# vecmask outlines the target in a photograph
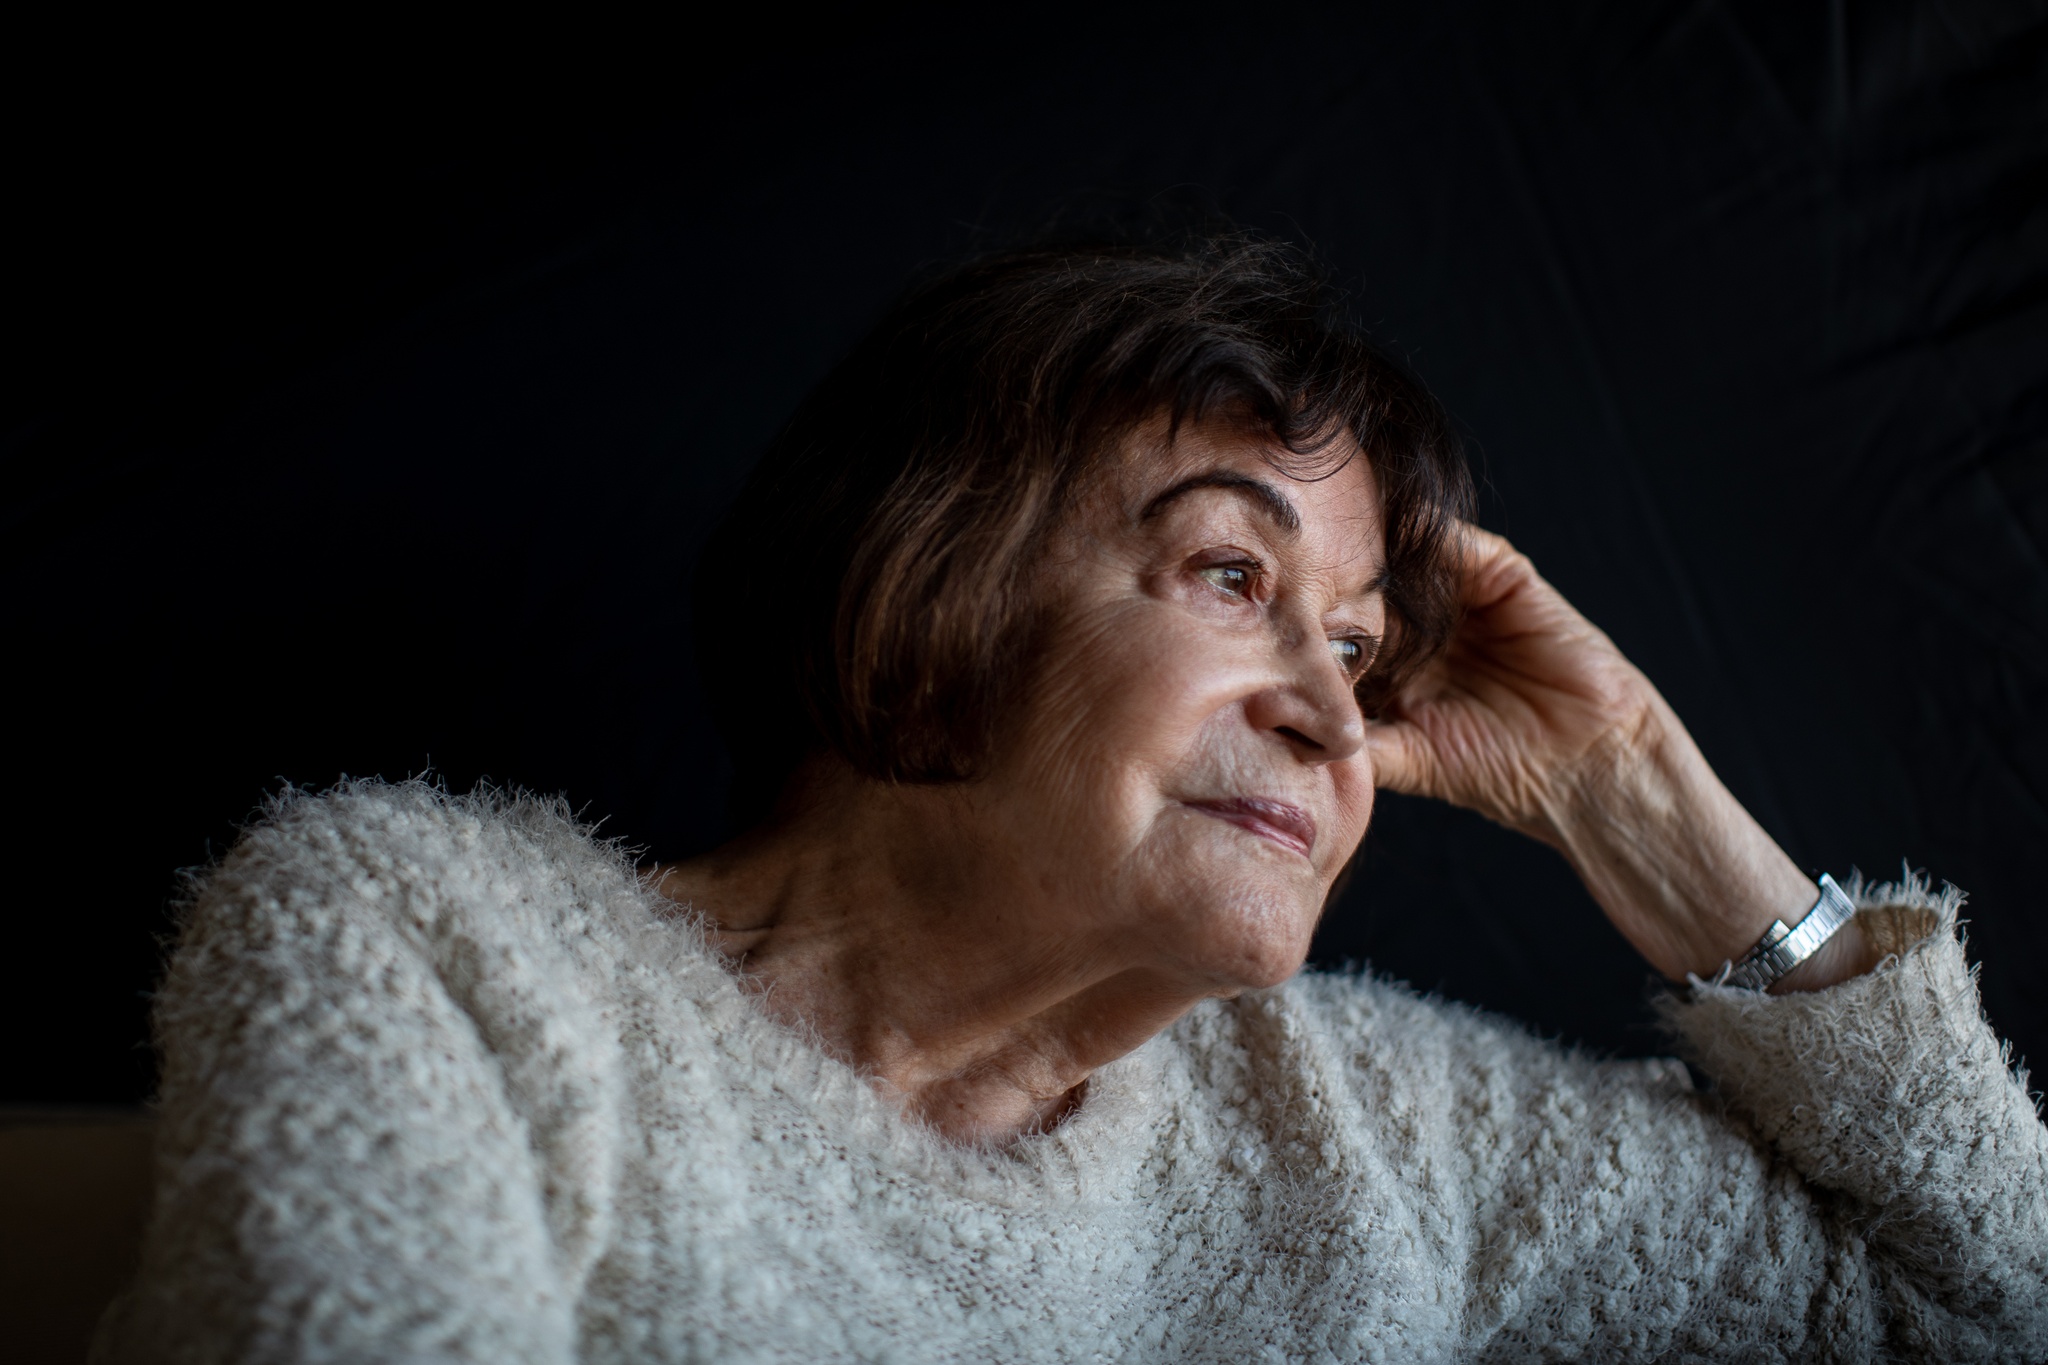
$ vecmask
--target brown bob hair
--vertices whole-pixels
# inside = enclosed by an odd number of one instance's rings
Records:
[[[866,776],[903,783],[969,780],[983,769],[1023,688],[1042,623],[1023,569],[1139,425],[1163,414],[1169,436],[1184,423],[1228,419],[1272,441],[1276,467],[1296,478],[1329,473],[1347,432],[1371,460],[1384,502],[1388,571],[1386,640],[1358,692],[1369,715],[1450,638],[1459,611],[1450,530],[1471,505],[1471,483],[1445,413],[1424,387],[1347,326],[1320,271],[1296,249],[1233,232],[1159,242],[1044,245],[971,259],[914,285],[806,399],[761,461],[706,549],[708,591],[695,602],[698,657],[714,714],[735,758],[734,817],[749,824],[767,814],[798,765],[829,748]]]

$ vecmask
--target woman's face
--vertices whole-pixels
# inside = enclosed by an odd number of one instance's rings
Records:
[[[1127,966],[1219,993],[1275,983],[1299,968],[1329,887],[1364,835],[1374,790],[1353,688],[1384,631],[1382,523],[1376,482],[1362,453],[1320,481],[1300,481],[1276,470],[1263,443],[1221,425],[1187,430],[1164,452],[1155,427],[1057,541],[1042,567],[1052,612],[1036,685],[989,778],[972,786],[1005,855],[1044,892],[1045,913],[1069,922],[1046,926]]]

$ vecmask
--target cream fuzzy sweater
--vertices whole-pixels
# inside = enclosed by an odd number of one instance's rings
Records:
[[[1867,926],[1899,952],[1873,973],[1819,994],[1777,998],[1705,986],[1668,1012],[1717,1092],[1696,1094],[1679,1064],[1597,1061],[1483,1014],[1368,977],[1308,972],[1280,988],[1202,1007],[1092,1080],[1085,1101],[1061,1127],[999,1151],[951,1149],[904,1121],[852,1071],[757,1011],[692,924],[644,886],[625,857],[548,804],[370,783],[286,800],[227,857],[198,894],[157,1006],[163,1070],[156,1207],[137,1284],[108,1311],[96,1350],[101,1361],[1002,1361],[2048,1359],[2048,1132],[1981,1015],[1947,898],[1912,883],[1861,892]]]

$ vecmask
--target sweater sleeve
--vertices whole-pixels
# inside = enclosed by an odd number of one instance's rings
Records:
[[[478,909],[521,896],[494,882],[461,812],[418,792],[386,798],[360,792],[293,801],[233,851],[192,905],[155,1011],[162,1060],[155,1202],[138,1280],[104,1318],[94,1350],[99,1361],[568,1361],[575,1355],[575,1300],[588,1259],[590,1170],[575,1168],[577,1092],[574,1058],[519,997],[542,967],[506,952],[504,931]]]
[[[1666,1014],[1724,1101],[1815,1191],[1815,1204],[1833,1211],[1840,1239],[1864,1262],[1858,1291],[1870,1300],[1862,1314],[1883,1327],[1893,1350],[1930,1359],[2048,1359],[2048,1136],[2025,1082],[1983,1016],[1956,923],[1959,896],[1934,894],[1911,881],[1861,892],[1863,926],[1887,956],[1877,969],[1824,991],[1777,996],[1701,984],[1667,1006]]]
[[[1858,892],[1866,929],[1892,951],[1872,972],[1819,992],[1776,996],[1699,984],[1665,1005],[1666,1018],[1714,1088],[1696,1094],[1676,1065],[1544,1057],[1497,1036],[1473,1040],[1466,1064],[1477,1078],[1450,1123],[1467,1135],[1478,1199],[1471,1278],[1475,1354],[1484,1359],[1579,1359],[2036,1361],[2048,1358],[2048,1130],[1982,1014],[1954,921],[1958,898],[1909,884]]]

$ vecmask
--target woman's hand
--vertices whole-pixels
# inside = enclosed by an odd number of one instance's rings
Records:
[[[1620,931],[1666,976],[1708,975],[1752,947],[1775,917],[1794,923],[1817,898],[1818,890],[1719,782],[1677,717],[1647,678],[1499,535],[1462,527],[1466,615],[1448,650],[1415,679],[1366,735],[1380,787],[1448,800],[1552,845],[1565,854]],[[1862,936],[1853,923],[1780,985],[1788,989],[1815,989],[1865,969]]]
[[[1408,686],[1391,715],[1368,730],[1378,783],[1393,790],[1436,797],[1478,811],[1497,822],[1562,848],[1561,826],[1584,800],[1584,792],[1655,741],[1658,697],[1654,688],[1605,635],[1565,601],[1503,537],[1466,525],[1463,531],[1464,619],[1448,650]]]

